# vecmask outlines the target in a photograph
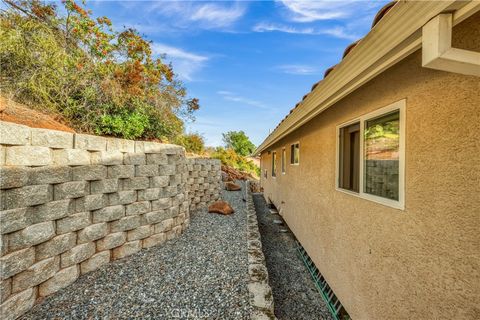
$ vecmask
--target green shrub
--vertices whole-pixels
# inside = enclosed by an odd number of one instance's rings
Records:
[[[104,134],[118,136],[122,136],[127,139],[135,139],[139,137],[143,136],[145,129],[149,126],[149,121],[148,117],[144,114],[135,111],[130,113],[125,112],[120,114],[114,115],[108,114],[101,116],[100,121],[101,121],[100,125],[96,129],[96,134]]]
[[[186,134],[178,136],[174,143],[184,146],[187,152],[194,153],[200,155],[204,153],[205,151],[205,146],[204,139],[200,134],[196,133],[188,133],[190,134]]]
[[[218,146],[210,156],[213,158],[221,160],[222,164],[251,174],[256,177],[260,177],[260,168],[253,163],[253,162],[238,154],[232,149],[226,149]]]

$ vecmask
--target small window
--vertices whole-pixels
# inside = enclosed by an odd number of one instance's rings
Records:
[[[282,174],[285,174],[286,172],[286,149],[284,148],[282,149],[281,166]]]
[[[264,178],[267,178],[267,169],[265,169],[264,172]]]
[[[339,133],[339,177],[338,186],[340,188],[355,192],[359,192],[360,164],[360,123],[356,121],[356,123],[340,128]]]
[[[291,145],[291,164],[299,164],[299,143],[296,143]]]
[[[274,152],[276,151],[272,152],[272,177],[276,177],[276,152]]]
[[[338,127],[338,141],[337,188],[356,193],[360,197],[400,209],[404,208],[404,198],[405,120],[405,100],[401,100],[390,105],[360,117],[356,120]]]

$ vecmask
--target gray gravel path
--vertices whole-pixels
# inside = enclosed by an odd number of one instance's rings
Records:
[[[273,222],[275,220],[282,220],[278,214],[271,214],[263,197],[261,194],[253,194],[253,197],[258,219],[263,250],[269,274],[269,282],[272,288],[274,301],[275,313],[278,319],[294,320],[297,319],[305,320],[312,319],[332,319],[327,307],[320,294],[317,290],[308,271],[299,257],[296,250],[295,238],[291,232],[285,225],[278,225]],[[287,232],[281,234],[280,229],[287,229]]]
[[[230,216],[210,214],[204,210],[191,216],[191,223],[183,235],[160,246],[147,249],[125,259],[116,261],[93,272],[80,277],[75,284],[68,287],[49,297],[28,312],[22,319],[208,319],[248,319],[250,311],[247,283],[248,273],[246,234],[246,214],[244,210],[243,192],[222,192],[223,199],[230,203],[236,212]]]

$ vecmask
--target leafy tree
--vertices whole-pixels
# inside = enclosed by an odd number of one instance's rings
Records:
[[[243,131],[231,131],[222,134],[223,140],[225,144],[226,148],[230,148],[234,150],[238,154],[242,156],[247,156],[251,154],[255,150],[255,146],[246,135]]]
[[[196,133],[188,133],[190,134],[185,134],[178,137],[177,138],[175,142],[176,143],[185,147],[186,151],[189,152],[197,154],[203,154],[205,151],[205,144],[204,139],[200,134]]]
[[[198,99],[189,99],[182,83],[176,78],[171,65],[164,63],[161,57],[155,57],[152,51],[151,42],[145,39],[133,28],[115,32],[110,20],[106,17],[95,18],[90,10],[86,9],[84,1],[80,4],[72,0],[62,0],[65,14],[61,15],[56,5],[37,0],[2,0],[4,5],[0,11],[0,57],[2,73],[2,93],[19,102],[57,114],[79,131],[113,135],[128,138],[153,138],[169,141],[183,133],[183,120],[193,118],[193,114],[199,107]]]

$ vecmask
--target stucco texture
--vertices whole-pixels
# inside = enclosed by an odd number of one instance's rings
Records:
[[[271,177],[271,153],[262,152],[262,183],[265,197],[274,203],[353,319],[480,319],[480,83],[479,78],[422,68],[420,50],[386,71],[268,149],[277,152],[277,178]],[[405,210],[396,209],[335,190],[336,136],[335,126],[406,98],[405,205]],[[453,46],[480,51],[480,15],[478,13],[454,28]],[[300,142],[300,165],[290,165],[290,143]],[[285,146],[287,151],[286,175],[281,173],[281,150]],[[268,171],[267,179],[263,175],[264,169]]]

